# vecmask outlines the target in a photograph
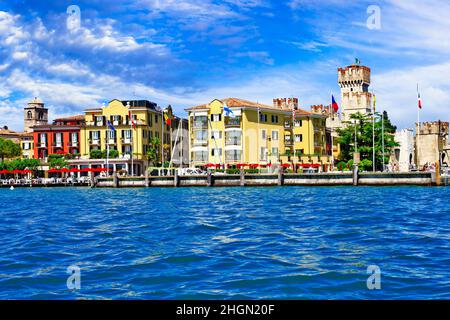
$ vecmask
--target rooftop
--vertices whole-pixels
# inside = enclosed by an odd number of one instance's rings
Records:
[[[229,107],[236,107],[257,108],[275,110],[282,110],[287,111],[291,110],[289,108],[285,108],[281,109],[274,106],[270,106],[268,105],[250,101],[244,99],[232,98],[226,98],[222,99],[216,99],[219,101],[223,103]],[[187,111],[198,110],[207,109],[209,105],[210,104],[205,104],[201,105],[186,109]]]

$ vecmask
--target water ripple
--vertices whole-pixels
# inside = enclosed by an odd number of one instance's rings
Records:
[[[0,294],[1,299],[299,299],[450,299],[449,267],[450,263],[450,188],[396,187],[375,188],[371,187],[345,187],[327,188],[287,187],[281,188],[90,189],[0,189]],[[382,291],[369,291],[366,286],[368,265],[378,265],[382,271]],[[81,290],[71,291],[66,288],[67,266],[76,265],[81,268]]]

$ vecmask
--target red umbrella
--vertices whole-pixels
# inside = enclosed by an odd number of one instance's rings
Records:
[[[2,170],[1,169],[0,174],[9,174],[12,173],[8,170]]]
[[[21,172],[25,174],[33,173],[33,171],[28,169],[24,170]]]
[[[72,173],[77,173],[81,171],[77,168],[72,168],[68,171]]]
[[[61,170],[53,168],[49,170],[48,169],[48,173],[61,173]]]
[[[207,164],[206,163],[205,167],[210,168],[215,167],[215,165],[211,163]]]
[[[248,166],[252,169],[255,169],[259,167],[259,165],[257,164],[251,164]]]
[[[14,174],[21,174],[24,172],[21,170],[16,170],[18,169],[14,170],[11,172]]]
[[[62,173],[66,173],[70,172],[70,170],[66,168],[63,168],[59,171]]]
[[[91,172],[91,169],[89,168],[84,168],[79,171],[81,172]]]

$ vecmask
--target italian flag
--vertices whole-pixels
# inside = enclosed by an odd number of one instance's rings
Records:
[[[422,101],[421,96],[419,91],[418,96],[418,105],[419,109],[422,109]]]

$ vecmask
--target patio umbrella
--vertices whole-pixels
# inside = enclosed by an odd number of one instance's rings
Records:
[[[27,170],[23,170],[22,173],[25,174],[29,174],[34,172],[32,170],[26,169]]]
[[[291,167],[291,165],[287,163],[283,164],[282,165],[283,168],[287,168]]]
[[[61,170],[54,168],[50,169],[49,168],[48,173],[61,173]]]
[[[14,174],[21,174],[24,172],[21,170],[16,170],[18,169],[14,170],[11,172]]]

